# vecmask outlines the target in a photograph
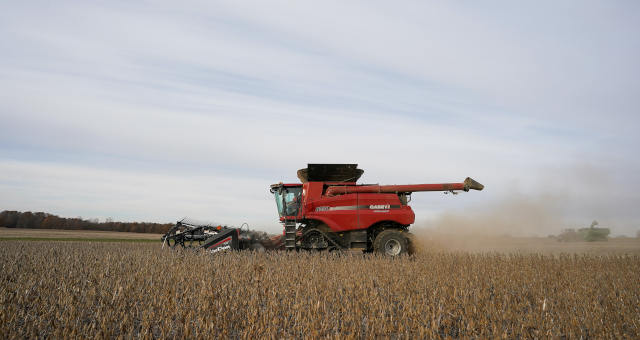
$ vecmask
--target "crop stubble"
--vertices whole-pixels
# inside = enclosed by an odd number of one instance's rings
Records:
[[[166,337],[232,337],[237,338],[328,337],[351,338],[386,336],[405,338],[464,337],[543,337],[554,336],[625,337],[634,338],[640,335],[640,259],[637,255],[625,256],[506,254],[482,254],[435,252],[393,259],[374,256],[276,252],[272,253],[233,252],[212,255],[203,252],[169,251],[153,244],[3,241],[1,248],[0,335],[4,338],[51,336],[115,337],[132,335],[149,338]]]

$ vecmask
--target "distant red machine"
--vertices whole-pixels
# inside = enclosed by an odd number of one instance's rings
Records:
[[[357,164],[308,164],[307,168],[298,170],[298,176],[302,183],[288,184],[272,184],[270,191],[274,194],[281,222],[284,224],[284,244],[286,249],[332,250],[357,248],[367,252],[377,252],[392,256],[411,252],[411,242],[408,228],[415,220],[415,215],[408,203],[413,192],[422,191],[441,191],[448,192],[476,190],[482,190],[485,186],[467,177],[462,183],[454,183],[401,185],[361,185],[355,184],[364,171],[357,168]]]

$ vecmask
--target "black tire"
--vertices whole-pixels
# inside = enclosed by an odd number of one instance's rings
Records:
[[[408,254],[409,250],[409,241],[404,232],[400,230],[391,229],[387,229],[379,233],[376,237],[373,244],[374,252],[388,256],[398,256],[404,254]]]

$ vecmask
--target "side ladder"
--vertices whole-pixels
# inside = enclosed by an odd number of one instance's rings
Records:
[[[284,242],[286,251],[287,250],[295,250],[296,248],[296,222],[291,220],[286,220],[284,225],[285,231],[285,242]]]

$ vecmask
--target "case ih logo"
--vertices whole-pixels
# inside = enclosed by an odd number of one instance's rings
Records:
[[[374,210],[386,210],[390,209],[391,206],[388,204],[384,205],[371,205],[370,204],[369,209]]]
[[[219,242],[208,247],[207,249],[211,252],[213,253],[224,250],[231,249],[231,245],[232,237],[230,236]]]

